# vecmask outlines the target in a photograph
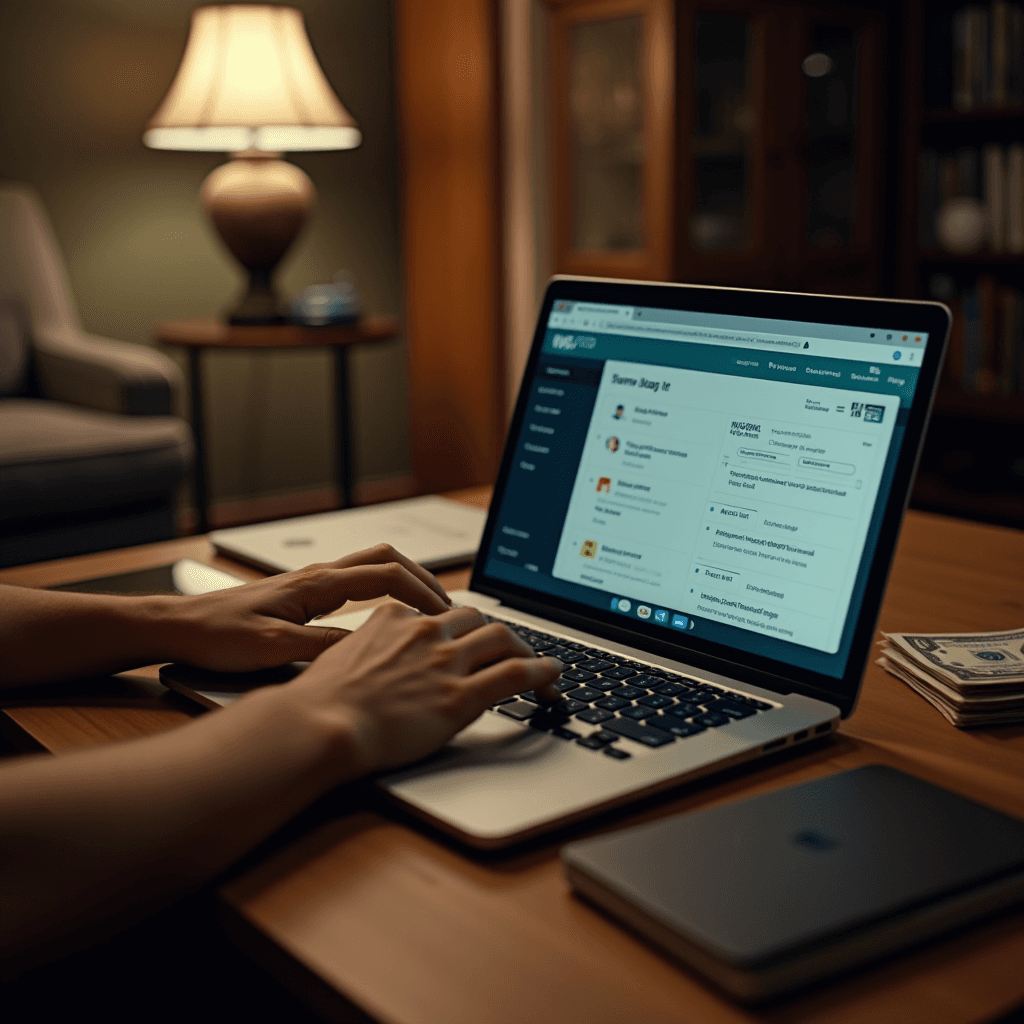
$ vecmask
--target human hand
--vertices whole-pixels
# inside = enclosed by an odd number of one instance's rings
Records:
[[[564,666],[554,658],[537,657],[527,643],[503,624],[489,623],[475,609],[460,608],[427,618],[395,603],[378,608],[365,624],[321,655],[305,672],[281,688],[281,694],[322,715],[341,732],[345,751],[335,762],[346,779],[399,766],[432,753],[501,698],[530,689],[549,702],[560,696],[553,686]]]
[[[274,667],[293,661],[310,661],[348,634],[347,630],[306,625],[313,618],[336,610],[351,600],[364,600],[388,595],[431,616],[451,608],[451,603],[438,581],[426,570],[385,543],[328,563],[321,563],[223,591],[198,596],[166,599],[153,625],[154,645],[162,660],[178,661],[210,670],[239,672]]]

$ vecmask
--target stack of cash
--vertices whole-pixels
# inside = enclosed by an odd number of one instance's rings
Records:
[[[882,654],[877,663],[912,688],[932,704],[956,727],[969,727],[1024,722],[1024,628],[1007,632],[964,634],[883,634]]]

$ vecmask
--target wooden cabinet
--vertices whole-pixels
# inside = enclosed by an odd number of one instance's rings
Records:
[[[835,5],[665,0],[579,0],[551,4],[550,60],[551,66],[552,183],[555,269],[561,272],[868,294],[880,288],[881,95],[878,86],[884,23],[880,13]]]

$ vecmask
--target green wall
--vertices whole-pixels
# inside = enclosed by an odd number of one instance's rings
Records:
[[[225,155],[146,150],[141,139],[146,123],[166,91],[183,53],[193,3],[176,0],[3,0],[0,4],[0,177],[30,182],[40,191],[52,217],[86,330],[100,335],[150,344],[154,325],[162,320],[215,315],[230,307],[242,288],[243,274],[206,220],[197,197],[202,179]],[[399,314],[401,305],[398,149],[392,66],[392,5],[384,0],[312,0],[294,3],[304,12],[309,36],[326,75],[364,133],[364,144],[355,151],[290,155],[310,176],[319,193],[317,211],[279,269],[278,285],[289,296],[310,283],[329,281],[338,268],[353,271],[368,311]],[[223,353],[207,359],[208,430],[213,500],[314,489],[333,481],[333,411],[331,365],[325,352]],[[354,355],[352,373],[357,475],[362,481],[400,475],[409,471],[404,346],[398,340]]]

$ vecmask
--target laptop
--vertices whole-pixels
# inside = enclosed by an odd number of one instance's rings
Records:
[[[214,531],[208,537],[218,553],[274,573],[295,570],[315,562],[331,561],[381,542],[388,542],[428,569],[438,570],[470,562],[478,548],[486,517],[484,511],[438,496],[424,496],[414,498],[290,519]]]
[[[543,708],[529,691],[494,706],[432,758],[376,779],[378,787],[409,810],[468,845],[501,848],[636,799],[827,734],[854,710],[950,327],[950,311],[938,304],[556,276],[547,287],[469,587],[452,598],[516,629],[538,651],[564,661],[559,705]],[[180,676],[178,686],[198,688],[202,682],[177,669]]]

